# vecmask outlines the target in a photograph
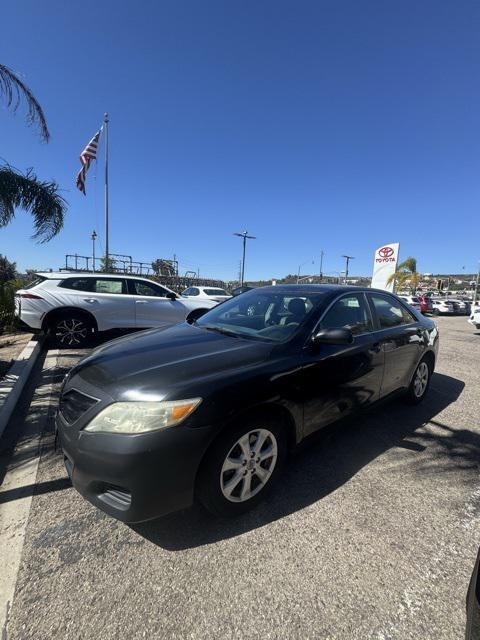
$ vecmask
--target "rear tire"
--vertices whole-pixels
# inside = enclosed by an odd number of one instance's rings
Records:
[[[409,387],[405,396],[405,400],[408,404],[415,405],[420,403],[425,397],[429,389],[432,373],[433,373],[431,363],[425,358],[423,358],[418,365],[416,369]]]
[[[48,334],[52,342],[58,347],[82,348],[88,345],[96,332],[93,322],[86,315],[73,313],[67,313],[57,316],[49,323]]]
[[[197,496],[203,505],[214,515],[222,517],[236,517],[256,507],[269,493],[278,479],[285,461],[287,450],[286,431],[282,422],[269,417],[252,416],[223,434],[214,442],[202,463],[197,480]]]

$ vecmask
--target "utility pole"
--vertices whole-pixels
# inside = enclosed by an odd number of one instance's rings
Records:
[[[321,250],[320,265],[320,273],[319,271],[320,278],[320,282],[322,282],[323,276],[323,262],[324,252],[325,251]]]
[[[345,273],[344,284],[346,285],[347,283],[348,275],[349,261],[355,258],[353,256],[343,255],[341,256],[346,259]]]
[[[246,244],[246,240],[249,239],[256,239],[256,237],[248,235],[248,231],[244,231],[243,233],[234,233],[233,235],[243,238],[243,252],[241,272],[240,282],[240,286],[243,286],[244,280],[245,262]]]
[[[96,232],[94,229],[91,235],[92,244],[93,266],[93,272],[95,272],[95,244],[97,236]]]

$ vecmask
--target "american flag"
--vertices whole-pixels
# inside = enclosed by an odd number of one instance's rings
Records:
[[[99,140],[102,129],[100,129],[89,142],[81,153],[80,156],[80,160],[82,167],[77,175],[77,188],[86,195],[85,182],[86,178],[86,174],[90,166],[91,161],[97,159],[97,153]]]

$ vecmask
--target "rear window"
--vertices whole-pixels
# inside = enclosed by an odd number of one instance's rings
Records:
[[[90,278],[81,277],[77,278],[68,278],[61,282],[59,286],[63,288],[79,291],[96,293],[119,294],[124,293],[124,282],[122,279]]]
[[[62,281],[59,286],[63,288],[75,290],[80,291],[85,291],[90,292],[94,291],[94,284],[95,280],[92,278],[69,278]]]
[[[38,285],[47,280],[47,278],[42,276],[38,276],[37,278],[22,288],[26,290],[26,289],[30,289]]]

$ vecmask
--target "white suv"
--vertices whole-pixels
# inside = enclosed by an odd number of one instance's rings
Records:
[[[37,279],[25,288],[17,291],[15,297],[16,314],[20,320],[33,330],[42,330],[55,338],[58,345],[79,346],[84,344],[97,332],[115,329],[139,329],[168,326],[184,321],[187,315],[194,309],[209,309],[217,304],[207,299],[197,300],[183,299],[165,286],[144,278],[119,274],[92,273],[88,274],[66,272],[54,273],[36,273]]]
[[[181,295],[186,298],[190,298],[205,299],[212,300],[218,302],[222,302],[232,297],[228,292],[221,288],[217,287],[210,287],[192,286],[183,291]]]

